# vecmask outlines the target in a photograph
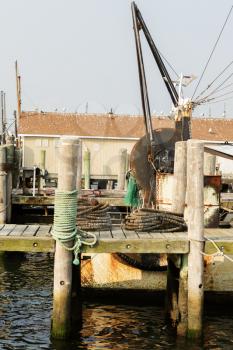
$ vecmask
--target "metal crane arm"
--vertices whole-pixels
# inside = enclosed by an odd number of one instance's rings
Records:
[[[169,94],[175,107],[177,107],[179,98],[176,90],[156,46],[144,21],[142,16],[138,8],[134,2],[132,2],[132,9],[133,25],[134,29],[136,46],[138,65],[140,86],[142,103],[143,112],[145,120],[146,130],[150,136],[150,140],[153,141],[152,130],[152,126],[150,108],[147,87],[145,71],[144,67],[140,36],[139,32],[142,30],[144,34],[152,53]]]

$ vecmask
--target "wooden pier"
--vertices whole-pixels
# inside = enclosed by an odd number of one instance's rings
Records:
[[[82,253],[150,253],[185,254],[189,254],[189,241],[187,232],[161,233],[127,231],[121,228],[116,228],[111,231],[95,231],[97,238],[97,243],[93,246],[83,246]],[[55,241],[51,235],[52,225],[24,225],[6,224],[0,226],[0,251],[31,252],[55,253]],[[221,251],[225,254],[233,255],[233,228],[227,228],[223,229],[217,228],[210,229],[205,228],[204,233],[205,244],[204,251],[205,254],[212,254],[216,252],[216,248],[211,241],[215,242]]]
[[[74,138],[62,140],[59,152],[60,159],[58,173],[58,189],[55,198],[43,198],[40,203],[40,198],[13,198],[13,204],[48,205],[55,204],[54,225],[18,225],[7,223],[4,215],[0,227],[0,251],[23,252],[47,252],[54,253],[54,274],[53,305],[51,335],[55,338],[67,338],[71,335],[73,314],[75,314],[75,319],[81,321],[81,299],[80,295],[81,285],[81,268],[77,265],[82,253],[138,253],[167,254],[168,260],[166,304],[166,313],[169,319],[177,329],[177,334],[182,336],[197,337],[201,336],[204,298],[204,254],[214,259],[231,259],[228,255],[233,254],[233,228],[228,229],[218,228],[204,228],[203,171],[204,150],[203,143],[193,140],[176,143],[176,151],[174,174],[175,179],[173,212],[179,215],[184,214],[187,225],[187,232],[142,232],[126,230],[119,226],[107,231],[95,231],[96,240],[93,244],[93,237],[90,232],[85,234],[76,229],[77,221],[77,195],[78,153],[79,141]],[[11,204],[11,200],[6,196],[5,179],[7,173],[1,172],[2,212]],[[73,256],[76,265],[72,265]],[[181,152],[183,156],[179,156]]]

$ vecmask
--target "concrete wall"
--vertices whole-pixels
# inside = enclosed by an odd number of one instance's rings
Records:
[[[130,153],[136,141],[134,140],[87,139],[82,139],[83,147],[82,146],[83,154],[88,149],[90,150],[91,158],[91,177],[102,178],[108,177],[116,180],[119,169],[119,154],[121,149],[124,148]],[[41,150],[46,150],[46,170],[50,173],[57,173],[57,170],[59,158],[59,137],[27,137],[29,136],[23,138],[24,156],[24,167],[40,166],[41,161],[40,158]]]

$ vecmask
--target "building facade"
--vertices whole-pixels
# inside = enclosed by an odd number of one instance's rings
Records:
[[[46,151],[45,167],[49,174],[56,176],[59,159],[59,141],[61,136],[79,137],[82,141],[82,149],[83,155],[88,149],[90,152],[90,173],[92,179],[101,179],[116,180],[118,175],[120,164],[120,153],[122,149],[126,149],[129,156],[135,144],[145,133],[144,121],[142,116],[117,115],[113,114],[98,115],[80,114],[32,112],[22,112],[19,121],[19,135],[22,139],[23,147],[23,167],[29,167],[36,166],[40,167],[41,163],[41,151]],[[221,143],[233,140],[233,119],[209,118],[192,118],[192,137],[203,141]],[[152,117],[152,121],[154,129],[167,128],[174,128],[174,121],[166,117]],[[217,163],[224,175],[233,174],[233,163],[230,159],[217,158]]]

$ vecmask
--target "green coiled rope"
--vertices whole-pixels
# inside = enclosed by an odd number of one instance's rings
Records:
[[[66,250],[74,252],[74,256],[73,265],[79,265],[78,255],[80,251],[82,244],[90,245],[94,245],[96,242],[96,236],[92,233],[88,233],[93,237],[94,241],[90,243],[85,241],[81,239],[82,232],[86,234],[87,233],[78,229],[76,225],[77,209],[77,190],[71,191],[62,191],[56,190],[55,193],[54,218],[54,223],[52,233],[53,238],[63,246]],[[67,243],[75,241],[73,247],[68,247]]]

